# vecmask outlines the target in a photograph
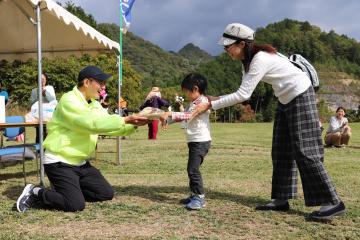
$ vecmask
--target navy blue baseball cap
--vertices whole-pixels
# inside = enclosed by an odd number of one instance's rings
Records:
[[[93,79],[97,80],[98,82],[102,82],[110,78],[113,75],[104,73],[101,69],[95,66],[87,66],[80,71],[78,77],[78,82],[80,82],[84,80],[85,78],[90,79],[90,78]]]

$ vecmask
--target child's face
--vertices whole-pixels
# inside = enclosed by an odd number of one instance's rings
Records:
[[[187,89],[183,89],[183,93],[184,93],[188,100],[193,101],[195,100],[201,95],[199,91],[198,87],[195,87],[193,91],[191,91]]]

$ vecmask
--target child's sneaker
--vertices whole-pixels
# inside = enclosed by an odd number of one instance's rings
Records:
[[[188,204],[187,203],[185,207],[190,210],[198,210],[204,207],[205,207],[206,203],[204,198],[201,198],[197,196],[193,196],[191,199],[191,200]]]
[[[190,195],[189,197],[182,199],[179,201],[181,204],[185,204],[185,205],[191,202],[191,201],[194,196],[195,195]]]

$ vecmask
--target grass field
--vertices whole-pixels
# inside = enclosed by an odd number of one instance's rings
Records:
[[[299,199],[291,201],[291,210],[286,213],[255,211],[253,207],[270,199],[272,167],[270,154],[271,148],[272,124],[268,123],[259,124],[212,124],[212,147],[201,169],[203,174],[206,192],[207,205],[202,211],[188,211],[177,202],[188,195],[188,181],[186,172],[187,148],[183,131],[178,124],[171,125],[168,131],[159,133],[158,141],[146,141],[147,131],[146,127],[141,128],[138,132],[122,142],[122,166],[117,165],[114,153],[106,153],[115,149],[115,140],[105,139],[99,141],[99,153],[97,161],[92,164],[99,168],[113,186],[116,192],[114,200],[100,203],[88,203],[84,212],[72,213],[44,210],[34,210],[21,214],[11,209],[22,189],[23,183],[20,164],[0,170],[0,239],[179,239],[360,239],[360,123],[352,124],[353,136],[348,147],[340,149],[329,148],[325,149],[325,165],[330,174],[340,196],[345,203],[348,211],[346,215],[326,224],[305,221],[305,217],[316,208],[305,208],[301,186],[299,186]],[[27,169],[31,172],[30,181],[37,182],[34,162],[27,162]]]

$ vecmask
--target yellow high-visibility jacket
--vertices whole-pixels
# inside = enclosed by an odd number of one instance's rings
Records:
[[[65,93],[61,98],[55,110],[52,119],[47,123],[48,134],[44,142],[44,148],[50,151],[53,155],[61,157],[66,160],[68,164],[78,165],[90,156],[94,152],[99,134],[104,135],[121,136],[125,136],[129,135],[135,131],[135,127],[130,124],[125,124],[124,119],[118,115],[111,115],[101,106],[99,102],[93,98],[89,104],[75,85],[72,91]]]

